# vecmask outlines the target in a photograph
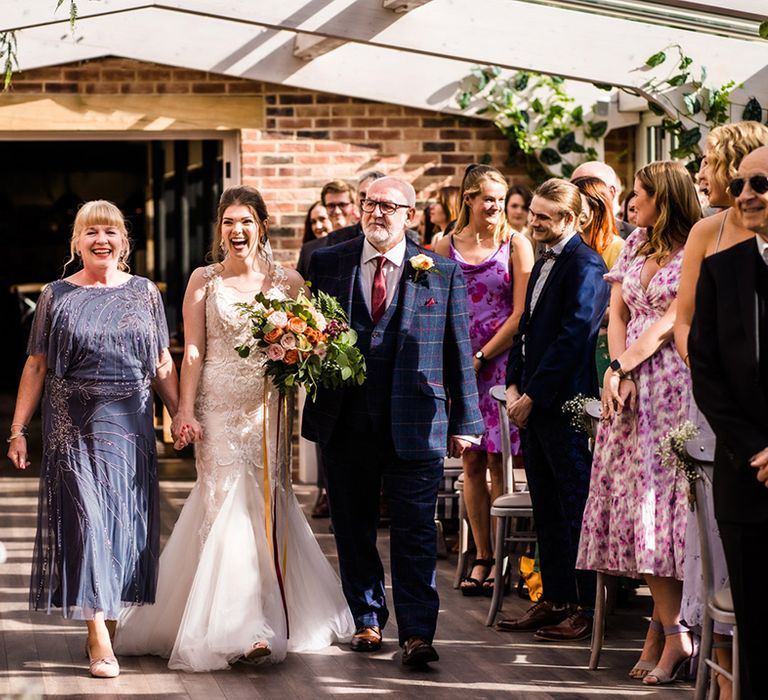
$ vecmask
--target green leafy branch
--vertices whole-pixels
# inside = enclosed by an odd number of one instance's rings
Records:
[[[13,73],[18,69],[17,44],[16,31],[5,31],[0,33],[0,64],[2,71],[3,92],[7,91],[11,85]],[[71,31],[74,32],[75,23],[78,17],[77,0],[69,0],[69,22]],[[56,6],[54,12],[55,13],[68,0],[57,0]]]
[[[476,65],[461,82],[456,102],[463,111],[473,108],[476,115],[491,114],[495,125],[510,142],[509,165],[524,162],[533,180],[541,180],[558,174],[568,178],[579,163],[598,158],[595,144],[607,133],[608,121],[592,120],[566,91],[564,78],[521,70],[510,77],[503,77],[501,69],[495,66],[481,67]],[[557,166],[560,172],[552,170]]]

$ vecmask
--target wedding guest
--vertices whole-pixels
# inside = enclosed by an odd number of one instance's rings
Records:
[[[695,312],[688,342],[696,402],[711,424],[717,439],[714,469],[715,512],[726,557],[739,640],[739,674],[742,700],[756,700],[768,697],[768,675],[765,671],[768,643],[764,628],[768,613],[765,584],[768,579],[768,491],[765,487],[768,475],[768,364],[764,350],[768,342],[768,147],[764,146],[745,156],[729,186],[742,225],[757,235],[703,260],[696,292]]]
[[[303,244],[325,237],[333,231],[330,218],[326,209],[321,201],[317,201],[310,206],[307,212],[304,228],[304,235],[302,239]]]
[[[627,194],[622,203],[621,208],[620,219],[633,225],[636,226],[636,207],[634,203],[635,195],[634,191],[627,192]]]
[[[538,540],[544,597],[519,618],[499,621],[499,629],[513,632],[531,631],[541,641],[574,641],[591,636],[595,586],[594,573],[575,570],[579,531],[588,490],[591,462],[587,434],[573,426],[562,408],[564,403],[579,394],[596,396],[595,346],[598,330],[608,302],[608,287],[602,278],[606,267],[600,256],[584,243],[579,233],[585,221],[580,192],[576,186],[562,179],[549,179],[537,188],[530,206],[529,222],[535,240],[546,245],[544,256],[534,265],[528,287],[525,310],[508,359],[506,400],[510,420],[522,430],[522,447]]]
[[[392,589],[403,665],[422,666],[440,658],[433,644],[439,607],[436,585],[436,534],[434,515],[445,453],[458,458],[482,426],[470,356],[466,287],[458,264],[436,255],[431,258],[405,236],[416,212],[414,187],[400,178],[388,177],[372,182],[363,205],[364,239],[356,238],[314,254],[310,269],[311,288],[333,294],[347,311],[367,366],[367,378],[362,386],[318,390],[317,401],[304,404],[302,435],[321,444],[327,468],[329,498],[343,587],[357,627],[350,649],[361,653],[380,650],[383,630],[389,616],[382,563],[375,543],[382,483],[390,514]]]
[[[602,396],[603,416],[596,438],[590,491],[584,515],[577,567],[620,575],[645,578],[654,600],[652,620],[640,659],[629,674],[651,686],[674,681],[685,669],[694,649],[688,630],[679,623],[684,557],[684,538],[688,506],[686,477],[662,462],[658,452],[667,433],[685,421],[690,397],[690,376],[671,342],[683,249],[690,230],[701,214],[694,183],[682,163],[668,161],[651,163],[637,172],[634,185],[638,225],[606,279],[611,283],[610,316],[607,336],[612,361],[604,376]]]
[[[456,221],[459,212],[460,204],[459,196],[460,192],[460,188],[453,186],[441,187],[438,192],[437,201],[430,206],[429,217],[432,225],[435,230],[431,239],[431,245],[434,248],[438,241],[446,235],[449,224]]]
[[[588,245],[601,255],[609,272],[613,266],[624,244],[624,240],[617,233],[616,222],[612,209],[611,194],[606,184],[597,177],[584,176],[571,180],[581,191],[588,219],[582,230],[582,237]],[[601,380],[610,362],[607,335],[608,314],[606,313],[598,335],[596,354],[597,379]]]
[[[505,211],[508,224],[512,230],[524,235],[531,245],[536,259],[540,256],[544,248],[543,244],[537,245],[533,239],[528,224],[528,214],[530,205],[532,198],[532,192],[527,186],[520,184],[513,184],[508,188],[505,200]]]
[[[603,181],[608,186],[611,196],[613,215],[617,215],[621,210],[619,202],[623,186],[614,169],[609,165],[601,161],[589,161],[578,166],[571,175],[571,181],[584,176],[595,177]],[[635,225],[625,220],[618,220],[618,232],[621,237],[625,239],[634,231]]]
[[[65,618],[85,620],[88,631],[86,648],[91,676],[110,679],[120,674],[110,635],[123,607],[154,602],[159,552],[159,501],[152,387],[160,395],[172,415],[177,411],[178,379],[168,348],[168,331],[160,293],[149,280],[128,273],[129,240],[123,215],[113,203],[100,200],[86,202],[76,214],[70,245],[70,263],[76,259],[82,267],[71,276],[52,282],[43,290],[37,305],[11,429],[9,457],[18,470],[29,466],[26,428],[42,395],[43,441],[39,506],[30,595],[30,608],[49,612],[60,607]]]
[[[708,134],[699,173],[699,186],[711,206],[719,212],[701,220],[692,229],[684,249],[674,334],[677,348],[684,361],[688,363],[688,338],[694,311],[696,286],[703,261],[711,255],[753,238],[755,233],[743,226],[738,208],[731,206],[733,201],[728,191],[728,183],[735,177],[743,156],[762,145],[768,145],[768,127],[756,122],[748,121],[716,127]],[[689,512],[686,534],[685,567],[681,611],[682,618],[690,626],[701,625],[704,607],[698,526],[695,513]],[[718,590],[727,585],[728,573],[719,532],[715,527],[709,534],[714,583]],[[732,627],[715,622],[716,652],[721,666],[731,669],[731,655],[726,643],[732,633]],[[700,435],[711,434],[711,429],[693,402],[689,418],[697,427]],[[704,480],[706,501],[698,505],[711,511],[709,521],[715,522],[711,485]],[[731,682],[722,674],[717,674],[721,699],[728,700],[731,694]]]
[[[533,261],[532,251],[521,234],[510,235],[504,214],[505,180],[497,170],[472,171],[467,174],[455,231],[438,242],[434,252],[456,261],[461,268],[466,282],[469,301],[470,335],[480,406],[486,429],[479,445],[470,447],[463,453],[464,498],[476,551],[476,558],[469,573],[459,585],[463,595],[472,596],[491,593],[494,579],[490,516],[491,503],[504,492],[503,465],[501,455],[501,431],[496,403],[489,394],[491,388],[504,383],[508,351],[517,332],[525,301],[525,292]],[[511,427],[512,454],[519,454],[519,436],[517,430]],[[491,479],[490,492],[487,483],[487,472]]]

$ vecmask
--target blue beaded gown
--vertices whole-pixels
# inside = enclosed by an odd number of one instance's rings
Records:
[[[156,451],[151,383],[161,353],[170,343],[161,297],[155,285],[145,278],[135,276],[116,287],[82,287],[60,279],[47,286],[39,298],[27,353],[47,357],[47,372],[42,402],[43,443],[37,532],[34,549],[30,598],[31,609],[49,611],[60,607],[66,618],[90,619],[100,610],[107,619],[117,619],[123,607],[154,601],[159,553],[159,510]]]
[[[260,352],[241,359],[234,348],[248,340],[249,326],[236,307],[237,299],[223,282],[215,264],[205,268],[206,347],[196,402],[196,416],[203,428],[204,438],[195,445],[197,478],[162,553],[155,605],[126,609],[119,619],[114,646],[116,654],[161,656],[168,659],[168,668],[192,672],[226,669],[256,642],[267,642],[272,653],[266,659],[271,663],[282,662],[287,653],[318,650],[351,637],[355,627],[338,577],[319,546],[293,492],[285,442],[287,420],[282,419],[277,392],[264,372],[264,357]],[[283,300],[289,291],[284,269],[275,265],[269,296]]]

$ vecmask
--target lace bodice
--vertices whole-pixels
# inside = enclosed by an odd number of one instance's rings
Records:
[[[205,492],[207,516],[200,538],[204,541],[217,512],[230,489],[245,470],[261,469],[263,465],[265,384],[263,355],[254,352],[247,358],[241,358],[234,349],[249,337],[249,325],[236,306],[238,299],[223,283],[215,265],[205,268],[206,285],[205,292],[206,344],[205,357],[196,402],[196,415],[203,427],[204,439],[196,445],[196,467],[199,481]],[[266,293],[269,297],[285,298],[289,291],[285,269],[275,265],[271,286]],[[267,388],[267,402],[274,402],[273,392]],[[275,438],[271,434],[267,442],[270,446]]]

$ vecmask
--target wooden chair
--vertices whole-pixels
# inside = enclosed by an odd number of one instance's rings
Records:
[[[717,671],[732,681],[732,697],[740,698],[739,673],[738,642],[735,616],[730,588],[715,591],[710,534],[712,527],[707,508],[702,505],[707,497],[705,480],[711,483],[713,467],[715,443],[714,435],[690,440],[686,444],[686,451],[691,458],[696,461],[700,479],[695,481],[697,525],[701,557],[704,606],[698,669],[695,690],[695,700],[703,700],[707,694],[707,687],[709,683],[709,698],[713,700],[718,696],[718,684],[714,676]],[[715,621],[733,626],[732,654],[732,672],[725,670],[715,661],[713,637]]]
[[[512,458],[509,425],[506,408],[505,386],[495,386],[490,391],[490,395],[497,403],[501,431],[504,484],[505,493],[494,501],[491,508],[491,516],[496,518],[495,544],[494,548],[495,568],[494,590],[486,622],[487,627],[493,625],[496,617],[502,607],[504,591],[504,582],[507,575],[517,570],[511,564],[508,554],[513,553],[517,544],[536,542],[536,537],[533,527],[533,513],[530,494],[527,490],[519,490],[526,485],[517,481]],[[528,530],[520,530],[513,528],[513,522],[520,518],[526,518],[531,524]]]

